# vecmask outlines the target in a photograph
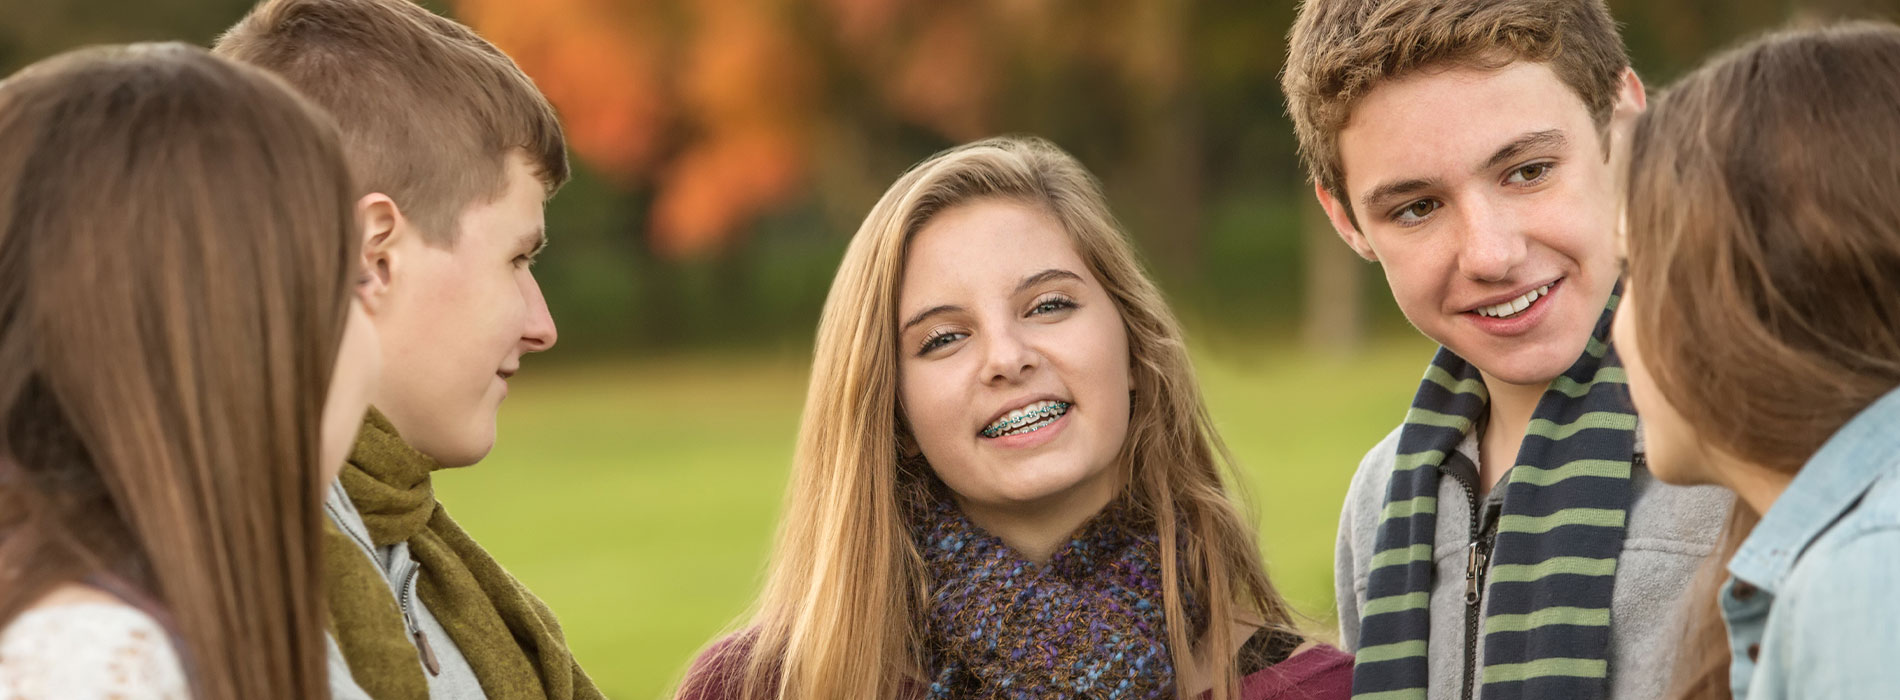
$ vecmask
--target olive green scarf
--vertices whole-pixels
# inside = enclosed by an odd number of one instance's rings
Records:
[[[602,697],[570,653],[552,611],[480,548],[435,499],[429,475],[441,465],[406,444],[388,420],[373,408],[368,412],[352,453],[339,478],[366,523],[373,543],[379,547],[406,541],[421,570],[417,588],[424,605],[437,618],[472,667],[486,696],[498,700],[583,700]],[[325,530],[326,577],[332,630],[357,684],[378,700],[428,699],[425,673],[398,606],[374,561],[331,523]]]

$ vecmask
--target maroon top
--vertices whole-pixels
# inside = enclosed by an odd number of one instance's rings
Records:
[[[1242,700],[1348,700],[1351,695],[1352,672],[1354,657],[1329,645],[1321,644],[1296,654],[1277,664],[1242,678]]]
[[[1296,654],[1279,663],[1242,678],[1241,700],[1350,700],[1353,656],[1328,645],[1321,644]],[[736,700],[739,695],[739,678],[749,651],[750,639],[735,635],[717,643],[696,661],[684,680],[678,700]]]

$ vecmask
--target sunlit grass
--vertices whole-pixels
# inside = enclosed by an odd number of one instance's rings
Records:
[[[645,699],[665,694],[700,647],[740,617],[756,591],[783,490],[804,389],[805,368],[801,361],[725,358],[582,367],[528,368],[515,379],[502,414],[500,443],[489,459],[472,469],[438,474],[437,489],[453,514],[504,564],[556,609],[577,656],[610,697]],[[1398,423],[1430,352],[1425,341],[1403,335],[1349,359],[1316,357],[1280,347],[1253,355],[1201,357],[1198,365],[1212,413],[1245,472],[1273,578],[1283,594],[1320,629],[1332,628],[1332,542],[1347,480],[1364,451]]]

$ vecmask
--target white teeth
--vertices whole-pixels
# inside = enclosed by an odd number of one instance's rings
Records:
[[[1476,312],[1484,316],[1500,318],[1507,318],[1523,311],[1539,298],[1547,294],[1551,285],[1546,285],[1530,291],[1515,299],[1490,306],[1477,308]]]
[[[1051,401],[1041,401],[1030,404],[1004,415],[1003,420],[1011,420],[1020,418],[1032,412],[1054,405],[1057,402]]]
[[[1037,430],[1065,413],[1071,404],[1065,402],[1045,400],[1033,403],[1007,413],[979,432],[987,437],[998,437]]]

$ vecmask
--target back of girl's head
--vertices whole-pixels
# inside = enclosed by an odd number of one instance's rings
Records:
[[[1863,23],[1775,34],[1722,55],[1671,88],[1640,118],[1633,135],[1627,223],[1631,304],[1645,360],[1663,395],[1707,443],[1742,459],[1788,473],[1796,470],[1854,415],[1900,383],[1900,174],[1900,27]],[[1673,692],[1679,698],[1728,698],[1730,654],[1715,591],[1726,576],[1725,564],[1759,517],[1738,502],[1721,544],[1688,597],[1691,615]]]
[[[943,152],[919,164],[890,187],[855,234],[834,281],[819,324],[812,375],[779,542],[749,648],[755,650],[747,674],[752,697],[781,686],[786,697],[889,697],[903,671],[918,664],[916,623],[924,581],[902,519],[906,493],[918,487],[929,467],[905,453],[915,448],[898,411],[897,299],[910,240],[937,214],[971,202],[1000,199],[1045,209],[1061,224],[1080,256],[1116,305],[1127,329],[1134,395],[1123,461],[1133,467],[1130,494],[1160,522],[1170,621],[1182,620],[1179,587],[1193,586],[1219,620],[1245,613],[1279,627],[1291,627],[1290,614],[1272,590],[1262,570],[1252,531],[1222,486],[1227,457],[1204,408],[1177,322],[1110,212],[1097,182],[1075,158],[1042,139],[1008,137],[983,140]],[[1177,655],[1190,647],[1187,624],[1170,624]],[[1218,634],[1213,657],[1231,659],[1235,650]],[[1174,581],[1177,568],[1192,572],[1191,580]],[[1191,531],[1177,539],[1176,524]],[[1171,543],[1190,543],[1182,552]]]
[[[262,71],[237,65],[180,44],[85,49],[42,61],[0,83],[0,625],[54,586],[79,580],[116,581],[148,596],[167,613],[199,698],[312,697],[324,691],[319,536],[319,415],[345,318],[357,240],[351,229],[352,186],[329,118]]]
[[[1773,35],[1721,56],[1668,90],[1641,119],[1634,135],[1628,218],[1631,276],[1643,344],[1664,394],[1710,443],[1746,459],[1784,470],[1797,469],[1840,425],[1900,382],[1900,134],[1900,27],[1858,23]]]

